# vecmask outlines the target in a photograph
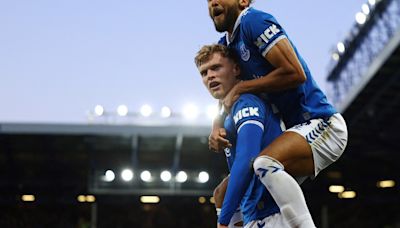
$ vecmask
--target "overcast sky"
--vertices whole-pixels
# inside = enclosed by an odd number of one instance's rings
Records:
[[[194,55],[202,45],[216,42],[221,35],[215,31],[207,10],[207,2],[203,0],[130,1],[126,0],[107,1],[103,0],[1,0],[0,8],[0,122],[83,123],[87,123],[86,111],[93,109],[95,105],[100,104],[108,110],[115,110],[119,104],[126,104],[131,111],[138,111],[143,104],[150,104],[156,111],[166,105],[179,112],[187,102],[197,104],[202,111],[207,105],[215,103],[201,83],[200,77],[193,62]],[[304,1],[286,0],[256,0],[253,7],[272,13],[286,30],[311,69],[314,77],[324,90],[331,53],[338,42],[344,39],[355,22],[355,14],[361,10],[362,0],[308,0]]]

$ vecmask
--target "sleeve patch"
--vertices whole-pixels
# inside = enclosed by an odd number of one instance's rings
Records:
[[[237,124],[241,119],[252,116],[256,116],[259,117],[259,108],[257,107],[246,107],[236,112],[236,113],[233,117],[235,124]]]
[[[281,30],[274,24],[272,24],[259,36],[255,42],[255,45],[259,48],[263,47],[264,45],[269,44],[270,40],[274,38],[274,36],[278,34]]]

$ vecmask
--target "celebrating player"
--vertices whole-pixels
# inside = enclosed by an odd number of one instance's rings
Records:
[[[225,117],[224,124],[228,138],[233,146],[225,150],[230,170],[230,176],[219,219],[219,227],[226,227],[230,222],[232,217],[240,203],[245,227],[262,227],[266,224],[276,223],[283,227],[289,227],[280,215],[280,210],[273,199],[282,198],[293,201],[297,211],[301,213],[301,221],[297,227],[315,227],[298,183],[290,175],[285,172],[279,162],[269,166],[271,179],[275,185],[265,187],[251,170],[252,161],[258,154],[264,148],[280,135],[282,131],[279,118],[273,112],[272,108],[258,97],[252,94],[241,94],[234,104],[230,113]],[[196,64],[202,77],[202,81],[212,96],[222,102],[240,80],[241,71],[235,59],[234,52],[222,45],[209,45],[202,48],[198,53],[195,59]],[[284,189],[286,196],[279,193]]]
[[[322,170],[339,158],[345,149],[347,142],[347,128],[343,118],[328,101],[313,79],[309,69],[284,30],[273,16],[269,14],[250,7],[251,0],[208,0],[209,14],[217,31],[226,33],[219,42],[233,50],[240,58],[239,63],[241,70],[241,82],[236,84],[226,96],[222,103],[228,111],[241,94],[250,93],[258,94],[278,110],[287,130],[265,148],[254,162],[253,167],[256,173],[273,196],[274,194],[273,185],[281,180],[272,178],[273,173],[268,167],[278,167],[297,177],[309,176],[314,177]],[[291,205],[287,198],[273,197],[291,226],[295,227],[301,224],[302,218],[301,213],[296,205]],[[231,143],[223,137],[227,134],[220,128],[222,124],[215,121],[210,138],[210,149],[220,151]],[[293,189],[282,189],[281,195],[290,195]]]

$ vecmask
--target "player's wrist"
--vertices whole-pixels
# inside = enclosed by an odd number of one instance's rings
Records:
[[[240,82],[236,84],[236,93],[239,95],[246,93],[251,93],[251,91],[252,87],[247,85],[248,82],[246,81],[240,81]]]
[[[218,217],[221,213],[221,208],[216,208],[216,214]]]

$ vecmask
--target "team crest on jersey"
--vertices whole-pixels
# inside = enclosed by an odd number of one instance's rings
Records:
[[[240,55],[243,61],[248,61],[250,58],[250,51],[248,50],[243,42],[240,42],[239,48],[240,50]]]
[[[226,148],[224,149],[225,155],[227,158],[231,156],[230,148]]]

